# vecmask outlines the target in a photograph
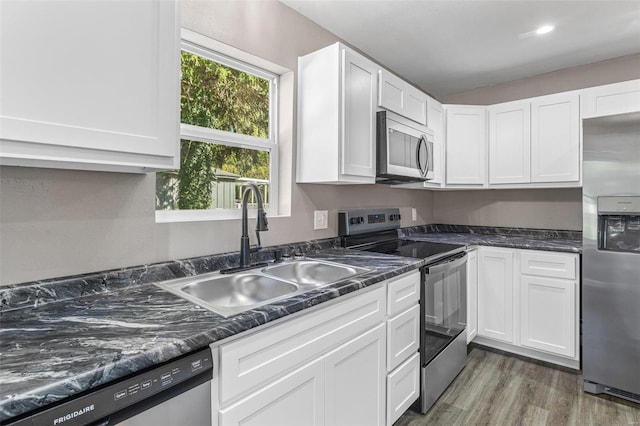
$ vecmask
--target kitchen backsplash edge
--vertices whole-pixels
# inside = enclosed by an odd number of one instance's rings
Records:
[[[236,266],[238,262],[238,252],[202,256],[191,258],[123,268],[79,275],[14,284],[0,287],[0,313],[15,309],[38,307],[48,303],[114,291],[129,287],[202,274]],[[275,251],[279,250],[293,254],[303,254],[312,253],[322,250],[340,247],[340,238],[330,238],[266,247],[257,252],[251,254],[251,263],[273,260]]]

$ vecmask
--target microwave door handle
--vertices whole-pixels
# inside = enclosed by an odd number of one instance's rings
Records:
[[[430,165],[433,166],[433,145],[425,141],[425,142],[427,149],[427,164],[425,176],[431,171],[431,169]]]
[[[425,167],[423,167],[420,154],[422,145],[425,144],[425,148],[428,152],[428,148],[425,141],[424,136],[421,136],[418,142],[416,149],[416,161],[418,170],[422,177],[426,176],[426,175],[428,171],[428,157],[426,162]]]

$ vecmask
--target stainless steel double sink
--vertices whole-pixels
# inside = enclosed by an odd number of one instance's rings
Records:
[[[305,258],[292,260],[270,265],[261,269],[252,270],[226,275],[216,272],[162,282],[156,285],[185,299],[226,317],[321,287],[368,272],[368,269],[336,263]]]

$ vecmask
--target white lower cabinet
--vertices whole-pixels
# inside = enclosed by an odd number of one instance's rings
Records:
[[[391,373],[387,377],[387,419],[386,424],[391,425],[416,401],[419,396],[420,390],[420,360],[419,353],[414,353],[411,357]]]
[[[520,345],[569,357],[575,357],[576,298],[576,283],[571,280],[564,280],[542,277],[524,276],[520,280]]]
[[[246,398],[230,406],[219,411],[219,417],[220,425],[246,425],[265,426],[269,425],[280,426],[297,426],[301,425],[320,426],[325,424],[325,365],[323,359],[319,359],[287,375]]]
[[[386,425],[390,426],[418,399],[420,391],[419,345],[420,341],[420,273],[417,271],[399,276],[388,283],[387,355],[386,376]]]
[[[414,271],[364,290],[359,293],[290,319],[213,348],[218,355],[218,381],[214,383],[213,400],[214,426],[241,425],[298,425],[356,426],[390,425],[419,397],[419,292],[420,272]],[[388,352],[394,359],[392,364],[387,363]],[[387,312],[396,312],[390,319]]]
[[[513,267],[514,257],[514,249],[490,248],[481,247],[478,252],[478,336],[488,337],[502,342],[513,343],[513,301],[514,271]]]
[[[474,339],[478,331],[477,323],[478,325],[478,305],[477,301],[478,295],[478,265],[477,250],[469,250],[467,254],[467,308],[467,343],[470,343]]]
[[[478,247],[478,333],[474,341],[485,345],[577,369],[579,369],[579,307],[580,293],[579,254],[487,247]]]
[[[383,424],[385,415],[385,401],[386,391],[385,386],[386,372],[384,367],[385,363],[385,350],[386,346],[384,324],[379,326],[328,354],[325,359],[325,424],[338,426],[345,425],[359,425],[366,426]],[[306,424],[300,421],[298,425]]]

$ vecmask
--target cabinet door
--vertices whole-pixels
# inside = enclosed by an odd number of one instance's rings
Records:
[[[520,281],[520,345],[569,357],[575,357],[576,353],[575,343],[576,300],[576,281],[522,275]]]
[[[385,363],[385,352],[386,340],[384,323],[330,353],[326,357],[326,388],[325,392],[326,410],[326,424],[338,426],[347,425],[354,426],[359,425],[366,426],[383,425],[385,420],[385,382],[386,378]],[[297,425],[303,425],[308,423],[298,421]]]
[[[375,153],[376,99],[377,90],[376,85],[378,67],[373,62],[345,48],[342,52],[343,75],[342,80],[343,84],[342,101],[341,174],[372,178],[372,184],[376,173]]]
[[[500,249],[480,247],[478,251],[478,335],[495,339],[504,342],[513,343],[513,319],[514,251],[509,249]]]
[[[510,103],[494,105],[488,108],[489,114],[489,184],[517,183],[530,183],[530,132],[531,128],[530,121],[530,102],[511,102]]]
[[[434,158],[434,178],[428,183],[441,184],[444,179],[444,123],[445,119],[443,105],[429,97],[427,105],[427,126],[434,132],[434,148],[433,152]]]
[[[406,88],[405,105],[404,115],[408,118],[423,125],[426,125],[427,115],[427,95],[412,86],[407,84]]]
[[[379,70],[379,88],[378,105],[383,108],[394,112],[402,115],[405,107],[405,91],[406,83],[399,78],[385,70]]]
[[[582,93],[582,118],[587,118],[640,111],[640,79],[585,89]]]
[[[446,184],[466,184],[481,185],[485,183],[486,177],[486,108],[475,106],[447,106],[446,111]]]
[[[176,2],[147,0],[120,2],[103,0],[87,2],[70,0],[50,2],[3,2],[0,6],[0,36],[2,40],[0,86],[2,101],[0,112],[0,164],[95,170],[144,172],[176,167],[179,156],[179,44]]]
[[[249,426],[286,426],[315,425],[320,426],[325,424],[325,369],[324,359],[321,358],[277,380],[253,394],[226,408],[219,411],[220,424],[226,426],[236,425]]]
[[[478,305],[477,295],[478,289],[478,266],[477,251],[473,250],[468,252],[467,265],[467,343],[471,342],[477,334],[477,325],[478,317],[477,319]]]
[[[565,93],[532,99],[531,107],[531,182],[577,182],[580,178],[580,134],[579,95],[575,93]]]

